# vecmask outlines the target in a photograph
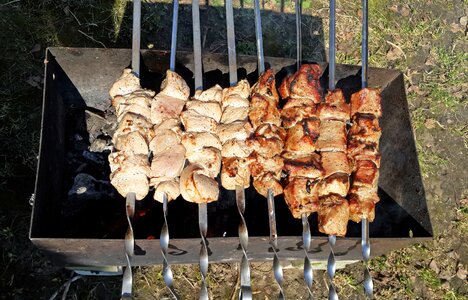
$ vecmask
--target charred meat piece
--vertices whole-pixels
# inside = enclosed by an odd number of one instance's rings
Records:
[[[364,114],[356,114],[352,120],[352,125],[349,131],[349,136],[356,140],[360,142],[367,143],[378,143],[380,139],[381,134],[381,130],[378,119],[374,115]]]
[[[293,177],[287,184],[284,189],[284,198],[291,212],[294,217],[300,219],[303,213],[309,215],[309,214],[317,211],[319,207],[319,196],[318,191],[319,185],[319,181],[303,177]]]
[[[350,186],[349,174],[345,173],[336,173],[329,176],[320,181],[319,186],[319,196],[325,196],[329,194],[337,194],[345,198],[348,193]]]
[[[304,98],[312,100],[315,103],[320,103],[321,97],[321,88],[319,82],[320,77],[322,72],[320,66],[315,64],[305,64],[301,66],[298,72],[286,78],[283,82],[280,87],[280,93],[283,99],[292,98]]]
[[[253,127],[255,128],[262,124],[267,123],[273,124],[277,126],[281,126],[280,114],[278,108],[278,101],[272,98],[256,93],[252,95],[250,111],[248,116]]]
[[[320,155],[315,153],[310,154],[302,157],[298,157],[294,159],[284,159],[284,165],[283,169],[289,177],[304,177],[312,179],[318,179],[322,178],[324,174],[324,170],[321,162]]]
[[[284,128],[290,128],[305,119],[311,119],[318,118],[317,106],[313,104],[309,106],[292,106],[287,108],[283,108],[281,112],[282,123]]]
[[[346,123],[341,121],[331,120],[324,120],[320,122],[320,134],[317,141],[317,148],[321,151],[346,151],[347,138],[346,131]]]
[[[221,179],[222,186],[228,190],[235,190],[236,186],[240,186],[247,189],[250,185],[250,177],[251,175],[249,167],[249,161],[247,158],[233,157],[229,157],[223,158],[222,162]]]
[[[348,160],[348,158],[345,152],[321,152],[321,160],[324,171],[324,177],[327,177],[333,174],[338,173],[351,174],[351,169]]]
[[[350,105],[346,103],[344,96],[341,90],[337,89],[328,93],[325,99],[325,103],[321,104],[318,109],[318,113],[320,117],[320,120],[338,120],[344,122],[348,122],[350,119]]]
[[[375,162],[378,168],[380,165],[380,154],[378,148],[378,143],[368,142],[362,142],[351,137],[351,138],[348,142],[348,157],[353,166],[357,161],[362,160],[370,160]]]
[[[287,134],[285,144],[285,150],[291,152],[310,153],[316,150],[317,146],[317,142],[319,137],[320,120],[313,118],[305,119],[295,125],[287,130]]]
[[[381,107],[381,103],[380,90],[373,88],[366,88],[359,91],[360,92],[354,93],[351,97],[351,117],[359,113],[362,114],[371,114],[377,117],[381,117],[382,113]]]
[[[376,187],[378,183],[379,171],[377,166],[375,162],[370,160],[360,160],[355,162],[354,171],[352,177],[353,186],[359,186]]]
[[[333,194],[320,198],[320,206],[318,211],[319,231],[329,235],[343,236],[346,234],[348,219],[349,221],[350,210],[349,205],[347,200],[341,196]]]
[[[262,173],[262,175],[257,177],[254,177],[253,181],[253,185],[258,193],[264,197],[268,197],[268,189],[272,190],[274,197],[283,193],[283,189],[280,182],[276,177],[275,174],[269,172],[267,173]]]
[[[250,162],[249,166],[250,172],[254,178],[260,176],[265,173],[272,173],[276,179],[280,180],[284,162],[280,156],[276,156],[269,158],[264,157],[255,152],[253,152],[248,159]]]

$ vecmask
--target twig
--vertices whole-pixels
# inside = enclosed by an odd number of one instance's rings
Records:
[[[237,278],[236,283],[234,286],[234,288],[231,294],[230,300],[234,300],[238,297],[235,296],[237,295],[236,291],[238,290],[238,286],[240,282],[240,274],[241,273],[237,272],[238,274]],[[237,267],[237,264],[236,265]]]
[[[93,41],[100,44],[101,45],[105,48],[107,48],[104,43],[101,42],[97,40],[85,33],[80,30],[77,31]]]
[[[0,5],[0,7],[6,6],[20,1],[21,0],[13,0],[11,1]]]
[[[386,41],[388,44],[396,48],[401,51],[406,61],[407,57],[405,53],[400,46],[397,45],[389,41]]]
[[[68,8],[68,12],[72,13],[71,14],[77,22],[79,25],[80,27],[82,25],[78,18],[76,16],[71,10],[72,9]]]

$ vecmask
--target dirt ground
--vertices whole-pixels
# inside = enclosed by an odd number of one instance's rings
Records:
[[[425,244],[418,244],[372,259],[370,266],[377,299],[468,299],[467,277],[468,189],[468,108],[467,104],[468,44],[467,34],[468,6],[467,0],[370,0],[370,66],[400,69],[404,77],[421,170],[435,238]],[[5,0],[0,3],[0,63],[0,245],[0,299],[47,299],[62,296],[64,284],[72,277],[71,272],[53,265],[28,240],[28,231],[30,214],[29,197],[33,192],[35,168],[37,158],[41,112],[44,50],[49,46],[92,47],[118,47],[127,48],[131,46],[131,4],[123,0],[34,1],[30,0]],[[265,56],[295,57],[294,3],[290,1],[263,0],[263,20]],[[311,61],[326,61],[328,38],[328,1],[303,1],[303,56]],[[337,47],[338,63],[360,64],[360,1],[337,0]],[[168,49],[170,42],[171,7],[169,2],[143,4],[142,48]],[[66,299],[114,299],[120,296],[121,277],[79,277],[70,285]],[[202,11],[202,35],[204,51],[226,53],[225,26],[218,21],[224,18],[224,1],[213,0]],[[209,271],[210,296],[214,299],[236,299],[238,291],[238,264],[211,264]],[[162,279],[161,266],[135,268],[135,298],[140,299],[161,299],[169,296]],[[236,30],[238,54],[255,54],[255,45],[252,0],[236,2]],[[337,290],[342,299],[364,299],[362,264],[356,263],[338,271],[336,277]],[[252,283],[255,299],[275,299],[278,292],[269,263],[252,263]],[[197,266],[182,265],[173,267],[176,288],[184,299],[197,299],[200,277]],[[288,299],[307,299],[302,277],[302,262],[285,265],[285,292]],[[187,1],[182,1],[180,15],[179,50],[190,50],[192,46],[191,11]],[[326,273],[315,270],[314,294],[319,300],[327,297]]]

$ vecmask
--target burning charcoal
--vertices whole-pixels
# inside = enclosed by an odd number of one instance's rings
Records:
[[[103,152],[106,150],[110,150],[112,149],[110,137],[109,139],[106,139],[101,136],[102,137],[97,138],[93,141],[89,147],[89,151],[94,152]]]
[[[103,165],[107,164],[107,154],[103,155],[102,155],[99,153],[87,151],[86,150],[82,152],[83,157],[87,160],[88,160],[99,165]]]

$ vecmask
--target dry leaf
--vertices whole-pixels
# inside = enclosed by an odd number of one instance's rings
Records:
[[[440,270],[435,260],[434,259],[430,262],[429,267],[437,274],[439,274]]]
[[[462,280],[466,280],[467,274],[468,274],[467,270],[463,269],[464,268],[459,268],[456,274],[457,277]]]
[[[425,124],[424,124],[427,129],[431,129],[435,128],[436,122],[434,119],[426,119]]]
[[[392,61],[400,59],[403,55],[403,52],[399,49],[395,47],[392,47],[387,53],[386,55],[387,59]]]

